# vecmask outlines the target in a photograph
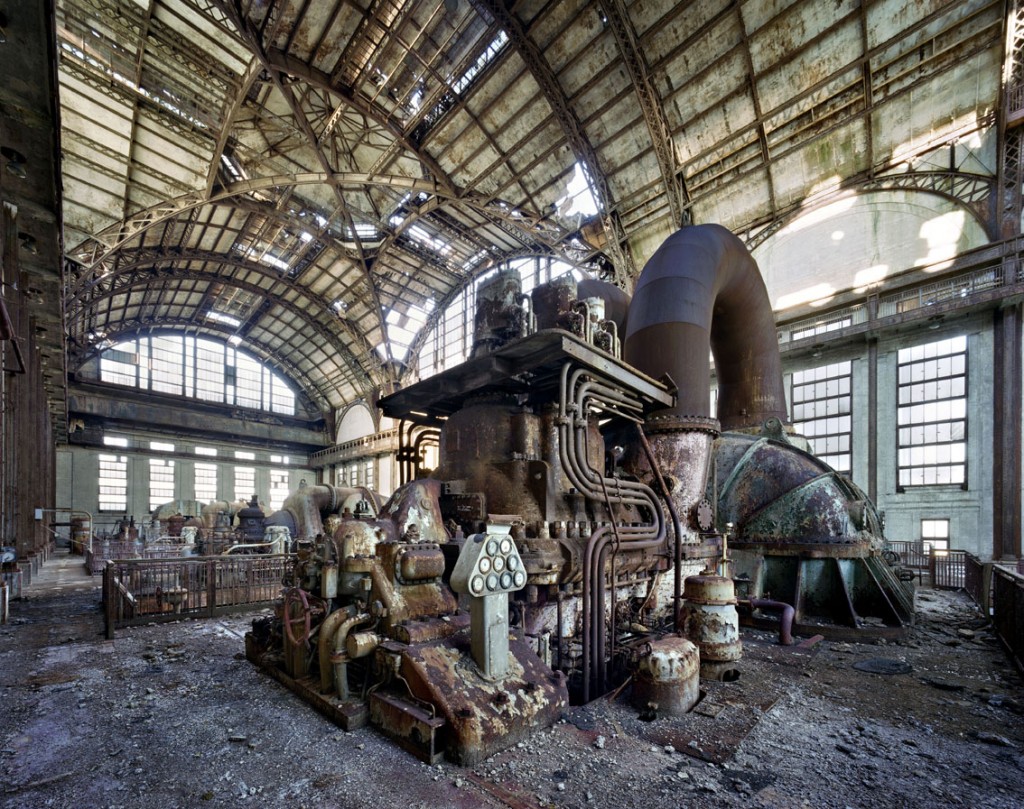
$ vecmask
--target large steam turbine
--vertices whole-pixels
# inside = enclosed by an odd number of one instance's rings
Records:
[[[722,615],[735,615],[734,574],[749,618],[768,620],[757,611],[769,595],[803,622],[855,630],[868,617],[895,631],[910,617],[909,595],[882,556],[884,543],[873,507],[854,486],[787,439],[785,399],[772,313],[758,269],[738,238],[719,226],[686,227],[664,243],[642,272],[633,301],[604,282],[559,280],[523,296],[517,271],[498,273],[478,290],[473,352],[467,362],[395,393],[380,403],[385,414],[403,421],[400,435],[414,443],[435,432],[441,463],[404,484],[379,511],[359,492],[316,485],[289,497],[287,513],[270,520],[288,526],[299,541],[299,562],[274,619],[257,622],[247,638],[247,654],[349,727],[369,719],[429,761],[442,755],[471,764],[556,719],[570,699],[583,703],[636,675],[636,687],[665,706],[694,687],[672,679],[698,657],[677,631],[685,627],[707,657],[732,663],[739,652],[738,629],[719,626]],[[709,352],[713,352],[719,387],[718,419],[709,414]],[[407,444],[399,457],[415,457]]]

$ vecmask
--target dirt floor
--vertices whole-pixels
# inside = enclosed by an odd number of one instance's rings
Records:
[[[742,675],[736,683],[703,683],[704,698],[686,718],[643,721],[624,695],[571,709],[555,727],[489,759],[475,769],[424,765],[369,728],[346,734],[250,664],[243,657],[243,636],[254,615],[141,627],[120,631],[114,641],[103,640],[97,588],[89,584],[35,593],[12,604],[12,621],[0,629],[0,807],[120,807],[163,809],[194,807],[563,807],[1024,807],[1024,685],[978,612],[963,593],[918,591],[919,624],[899,643],[829,642],[782,649],[768,633],[745,630]],[[854,666],[873,668],[904,673],[874,674]]]

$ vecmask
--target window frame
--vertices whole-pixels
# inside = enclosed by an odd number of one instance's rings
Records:
[[[897,493],[905,493],[908,488],[919,489],[941,487],[956,487],[967,492],[969,488],[969,435],[970,346],[966,333],[898,349],[896,353],[895,471]],[[962,461],[949,460],[941,462],[903,464],[904,451],[924,450],[922,454],[927,455],[929,448],[953,448],[962,446]],[[922,378],[914,378],[914,370],[907,370],[907,381],[903,381],[903,369],[934,362],[938,372],[940,360],[949,360],[952,367],[959,356],[963,358],[963,372],[931,376],[924,369]],[[955,388],[955,381],[962,379],[962,394],[917,399],[913,390],[917,387],[927,391],[928,386],[948,381],[951,388]],[[940,470],[949,470],[950,480],[904,482],[904,471],[912,476],[914,470],[923,470],[925,477],[933,468],[937,478]],[[922,408],[921,413],[926,415],[931,407],[934,411],[947,402],[952,410],[946,418],[914,421],[913,408]],[[937,353],[941,344],[962,341],[962,349],[945,353]],[[927,440],[928,431],[934,430],[937,439],[943,428],[948,428],[950,436],[948,440]],[[953,416],[955,404],[962,401],[962,415],[958,417]],[[953,439],[957,424],[962,424],[962,438]],[[915,442],[911,434],[919,429],[922,433],[922,441]],[[954,480],[956,467],[962,467],[962,480]],[[918,350],[922,355],[914,359],[909,355]],[[910,412],[906,423],[901,420],[904,412]],[[911,439],[904,443],[904,430]],[[936,352],[928,356],[928,350],[933,347]],[[909,391],[904,402],[903,390]]]
[[[159,333],[128,338],[102,351],[99,360],[99,378],[101,382],[216,404],[291,416],[299,415],[297,386],[273,369],[269,364],[229,343],[205,336]]]
[[[126,455],[97,453],[98,472],[97,509],[98,513],[118,513],[125,514],[128,509],[128,459]],[[113,503],[110,496],[118,492],[105,492],[104,488],[119,490],[122,498]],[[105,467],[107,472],[119,470],[121,474],[117,478],[104,474],[104,463],[114,465]],[[109,505],[104,505],[105,494]]]
[[[217,463],[201,462],[193,462],[193,474],[194,496],[197,501],[208,503],[214,502],[218,499],[219,477],[219,467]],[[213,491],[213,496],[208,499],[200,496],[200,472],[206,473],[212,471]]]
[[[922,544],[922,548],[926,549],[928,553],[933,553],[937,552],[942,555],[947,555],[951,549],[950,544],[951,540],[950,525],[951,520],[947,517],[922,517],[920,520],[920,540]],[[926,524],[943,524],[945,527],[945,537],[936,535],[930,536],[926,536],[925,528]],[[945,546],[937,549],[936,544],[940,542]]]
[[[148,458],[149,477],[148,481],[149,501],[149,513],[155,512],[160,506],[175,499],[176,485],[176,479],[175,460],[167,458]],[[159,484],[167,482],[165,477],[158,476],[154,478],[154,471],[158,469],[169,470],[170,484],[168,497],[161,495],[161,499],[155,500],[154,489],[159,488]]]
[[[233,493],[235,502],[249,502],[254,495],[258,495],[256,488],[256,466],[244,466],[234,465]],[[239,472],[248,473],[245,475],[247,482],[251,477],[251,486],[247,487],[248,494],[240,494],[239,483]]]
[[[790,395],[792,423],[795,429],[806,438],[815,456],[829,464],[840,474],[852,479],[854,464],[854,377],[852,359],[835,362],[793,371],[790,378]],[[831,414],[815,415],[809,418],[796,418],[797,407],[812,406],[815,410],[818,404],[827,409],[830,401],[837,401],[837,413]],[[815,389],[820,384],[827,384],[837,382],[840,392],[818,396]],[[828,422],[832,419],[844,420],[848,419],[848,429],[828,433]],[[827,442],[831,439],[841,439],[846,436],[846,449],[837,448],[835,452],[828,451]],[[845,456],[848,468],[837,467],[831,459]],[[797,389],[811,390],[811,395],[797,401]],[[807,435],[806,425],[815,425],[814,435]],[[844,412],[841,408],[843,399],[848,399],[848,409]],[[824,451],[819,451],[817,441],[824,441],[826,445]],[[817,430],[817,424],[823,424],[825,432],[819,434]],[[798,375],[812,375],[810,379],[797,379]],[[847,381],[847,391],[842,393],[843,381]],[[836,373],[829,375],[829,369],[841,369]],[[819,371],[825,375],[818,379]]]

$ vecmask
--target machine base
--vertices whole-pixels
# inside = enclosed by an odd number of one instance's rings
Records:
[[[365,703],[358,700],[340,701],[332,694],[323,694],[318,691],[319,681],[311,677],[293,678],[285,670],[282,657],[261,648],[251,632],[245,634],[246,657],[252,663],[296,694],[345,730],[350,731],[366,726],[369,716],[369,712]]]
[[[500,680],[490,681],[484,678],[471,656],[469,632],[461,632],[446,639],[402,648],[390,644],[381,652],[400,655],[400,671],[411,693],[404,694],[375,692],[371,700],[371,718],[386,733],[428,762],[442,750],[449,760],[467,766],[473,766],[484,759],[525,739],[540,729],[554,724],[568,707],[568,694],[564,675],[547,667],[537,656],[531,645],[519,638],[509,638],[508,674]],[[438,718],[443,719],[443,726],[436,724]]]

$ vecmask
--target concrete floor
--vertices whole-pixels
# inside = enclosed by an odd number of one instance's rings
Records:
[[[737,683],[703,683],[704,698],[687,717],[642,722],[627,695],[571,709],[556,726],[468,770],[447,763],[428,768],[369,727],[346,734],[244,660],[242,637],[253,615],[122,629],[114,641],[103,639],[98,580],[85,575],[80,558],[57,555],[44,565],[23,599],[12,603],[12,622],[0,628],[0,693],[5,715],[0,727],[0,807],[345,807],[824,807],[1024,806],[1024,684],[999,649],[980,615],[963,594],[924,590],[918,592],[919,622],[899,644],[825,642],[784,649],[768,634],[744,630],[743,675]],[[911,673],[888,676],[859,671],[852,664],[876,658],[907,662]]]

